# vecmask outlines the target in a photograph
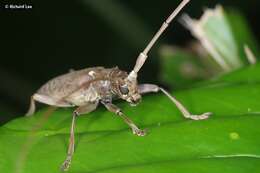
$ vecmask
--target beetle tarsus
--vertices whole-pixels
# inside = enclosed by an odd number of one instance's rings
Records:
[[[185,115],[185,119],[186,118],[194,120],[201,120],[206,119],[213,113],[209,112],[205,112],[207,113],[204,113],[200,115]]]
[[[71,163],[72,158],[70,157],[72,156],[68,156],[64,162],[63,163],[61,167],[61,170],[64,171],[68,171]]]
[[[137,128],[133,129],[132,130],[133,134],[139,136],[145,136],[147,132],[147,129],[142,130]]]

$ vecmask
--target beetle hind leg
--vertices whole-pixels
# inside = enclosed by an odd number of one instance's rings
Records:
[[[34,96],[31,96],[30,102],[30,106],[28,112],[27,110],[26,116],[30,116],[34,114],[36,108],[35,103]]]

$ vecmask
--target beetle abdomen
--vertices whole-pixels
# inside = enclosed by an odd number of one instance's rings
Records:
[[[96,78],[93,74],[94,71],[96,73],[105,69],[102,67],[97,67],[95,68],[89,68],[77,71],[74,71],[57,77],[52,79],[49,81],[39,89],[37,93],[42,95],[46,95],[52,97],[56,99],[62,99],[71,95],[75,93],[83,88],[88,88],[90,83]]]

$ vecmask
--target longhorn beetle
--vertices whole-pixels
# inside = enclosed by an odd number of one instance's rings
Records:
[[[146,61],[148,52],[160,36],[168,26],[169,24],[180,11],[190,0],[183,0],[162,25],[144,50],[139,55],[133,70],[128,75],[128,73],[117,68],[118,67],[112,68],[94,67],[76,71],[72,71],[66,74],[56,77],[45,84],[34,94],[32,95],[31,100],[30,107],[26,115],[32,115],[35,111],[35,101],[58,107],[72,107],[77,106],[77,109],[73,112],[69,144],[66,160],[63,163],[61,169],[65,171],[68,170],[71,162],[74,151],[74,146],[75,142],[74,138],[75,118],[79,115],[88,113],[96,109],[98,102],[102,104],[110,111],[122,118],[129,126],[134,134],[138,136],[144,136],[147,132],[138,128],[122,111],[122,110],[112,103],[112,98],[119,98],[125,100],[131,104],[129,105],[137,105],[141,100],[141,94],[162,91],[177,107],[184,116],[186,118],[197,120],[206,119],[211,113],[209,112],[198,115],[193,115],[177,100],[162,88],[154,84],[138,84],[137,80],[138,72]]]

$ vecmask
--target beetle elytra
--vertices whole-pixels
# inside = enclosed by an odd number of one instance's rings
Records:
[[[67,156],[61,167],[62,170],[68,170],[71,162],[74,151],[74,141],[75,118],[79,115],[88,113],[96,109],[97,105],[100,103],[104,105],[107,109],[122,118],[129,126],[134,134],[138,136],[145,136],[145,131],[138,128],[117,106],[112,103],[113,98],[117,98],[125,100],[132,105],[135,105],[141,101],[141,95],[146,93],[162,91],[177,107],[186,118],[197,120],[206,119],[211,113],[207,112],[200,115],[193,115],[177,100],[164,89],[154,84],[138,84],[137,80],[138,72],[145,62],[148,56],[147,54],[157,40],[167,27],[172,20],[189,1],[190,0],[183,0],[162,25],[158,32],[154,36],[145,49],[139,55],[132,71],[128,75],[128,73],[117,68],[110,68],[96,67],[73,71],[50,80],[39,89],[36,93],[32,95],[31,100],[30,107],[27,113],[27,116],[32,115],[35,111],[35,101],[58,107],[71,107],[78,106],[73,113],[70,134],[70,138]]]

